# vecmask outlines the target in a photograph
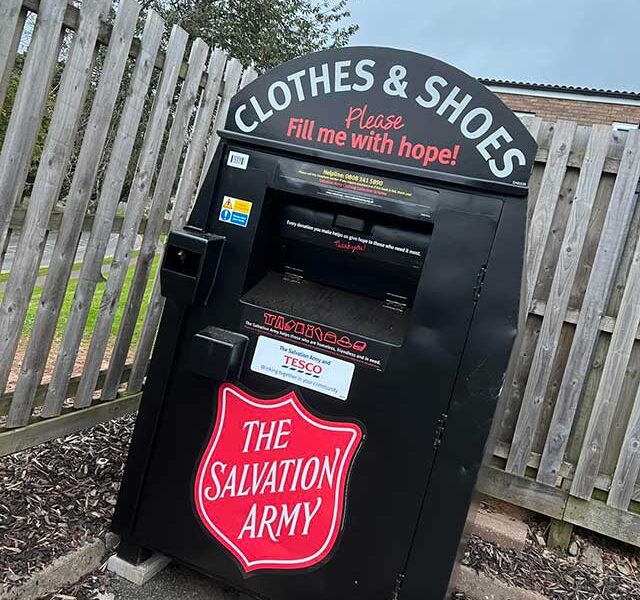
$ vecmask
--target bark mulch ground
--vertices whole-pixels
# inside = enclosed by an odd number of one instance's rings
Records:
[[[0,583],[18,583],[53,560],[80,546],[89,539],[103,537],[108,531],[134,421],[134,417],[124,417],[1,459],[0,461]]]
[[[545,525],[539,521],[532,525],[531,534],[524,551],[518,552],[502,549],[475,536],[470,541],[463,562],[478,571],[510,585],[536,591],[552,600],[640,600],[640,553],[637,549],[611,541],[587,532],[577,531],[579,553],[588,547],[602,556],[602,571],[591,564],[585,564],[580,556],[572,556],[546,549],[535,540],[540,537]]]
[[[134,417],[125,417],[11,456],[0,459],[0,583],[17,584],[52,561],[92,539],[104,537],[108,531],[134,421]],[[534,519],[531,524],[531,536],[524,551],[517,552],[501,549],[474,536],[470,541],[463,562],[474,569],[511,585],[537,591],[553,600],[640,600],[640,551],[585,532],[578,532],[575,557],[553,552],[540,544],[546,524],[542,519]],[[109,588],[112,575],[100,570],[50,596],[51,600],[110,600]],[[602,571],[592,564],[585,564],[581,555],[588,550],[602,558]]]

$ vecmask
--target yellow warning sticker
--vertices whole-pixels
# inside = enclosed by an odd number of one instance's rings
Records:
[[[224,196],[219,216],[219,220],[223,222],[243,227],[247,227],[252,207],[252,203],[248,201],[227,196]]]

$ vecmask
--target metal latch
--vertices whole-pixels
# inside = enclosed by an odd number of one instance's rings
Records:
[[[401,589],[403,583],[405,578],[405,574],[401,572],[396,579],[393,591],[391,600],[399,600],[400,589]]]
[[[479,300],[481,293],[484,281],[487,271],[487,266],[483,265],[478,273],[473,291],[473,301],[476,302]]]
[[[394,294],[387,292],[385,295],[385,299],[383,307],[387,309],[402,313],[406,310],[408,301],[407,297]]]
[[[440,418],[437,424],[434,437],[434,448],[438,449],[442,442],[443,435],[446,428],[448,417],[448,413],[442,413]]]

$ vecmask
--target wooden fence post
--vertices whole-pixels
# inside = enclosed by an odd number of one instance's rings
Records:
[[[239,60],[232,58],[227,63],[224,79],[225,83],[223,93],[219,105],[217,114],[227,114],[231,99],[237,91],[242,73],[242,65]],[[202,186],[214,156],[219,140],[217,133],[214,130],[210,138],[205,159],[198,186],[198,190]],[[216,118],[216,124],[221,123],[220,119]]]

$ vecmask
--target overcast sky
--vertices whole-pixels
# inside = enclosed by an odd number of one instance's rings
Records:
[[[640,0],[350,0],[354,22],[360,23],[360,30],[353,39],[352,44],[389,46],[413,50],[439,58],[479,77],[640,91]]]

